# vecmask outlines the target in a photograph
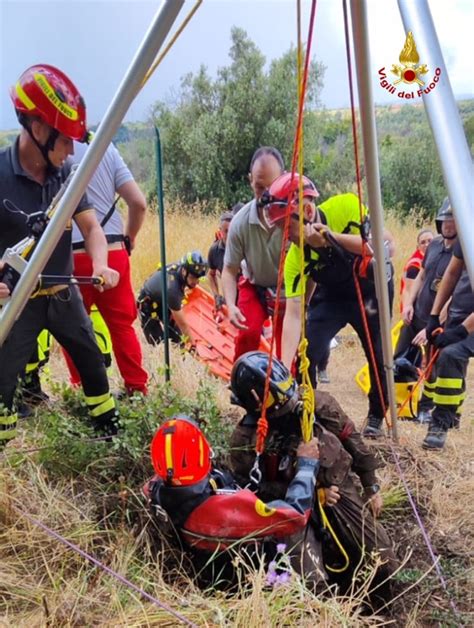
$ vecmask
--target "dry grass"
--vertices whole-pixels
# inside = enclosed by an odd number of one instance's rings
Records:
[[[433,573],[428,554],[405,497],[387,443],[378,447],[387,464],[381,474],[382,489],[389,507],[385,519],[401,559],[409,554],[405,572],[406,579],[390,617],[363,616],[356,599],[315,598],[296,580],[287,588],[265,590],[262,571],[250,574],[244,590],[236,597],[226,598],[220,593],[206,594],[197,590],[189,576],[191,567],[185,562],[180,564],[152,526],[139,498],[144,472],[110,483],[97,474],[95,464],[116,463],[118,452],[91,452],[90,475],[54,474],[36,453],[21,454],[21,448],[33,447],[40,436],[33,425],[24,424],[20,437],[0,458],[0,627],[120,626],[176,626],[178,621],[117,583],[26,520],[19,511],[29,513],[97,557],[200,626],[241,626],[245,628],[279,626],[360,626],[391,625],[416,627],[432,625],[455,626],[446,597]],[[460,430],[450,432],[445,453],[427,453],[419,447],[426,429],[406,422],[400,425],[399,459],[443,566],[449,585],[466,625],[472,624],[472,559],[474,551],[474,512],[472,501],[474,459],[472,453],[474,401],[468,397]],[[360,427],[366,414],[367,404],[353,377],[365,360],[357,341],[346,328],[341,345],[333,351],[330,364],[331,385],[327,386]],[[204,254],[212,241],[217,220],[175,211],[167,222],[168,261],[175,261],[188,249],[199,248]],[[219,410],[236,422],[236,409],[229,406],[229,393],[223,383],[210,377],[192,357],[172,349],[172,385],[184,395],[193,399],[202,380],[214,388]],[[150,214],[131,262],[136,289],[155,268],[160,255],[156,215]],[[396,263],[398,271],[413,249],[416,231],[412,225],[401,226],[391,219],[388,224],[399,244]],[[151,375],[152,390],[163,382],[163,351],[144,345],[146,365]],[[52,380],[65,380],[64,367],[56,355],[51,366]],[[119,377],[113,374],[113,385],[120,386]],[[474,384],[471,368],[468,388]]]

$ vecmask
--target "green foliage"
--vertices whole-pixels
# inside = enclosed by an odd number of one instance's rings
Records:
[[[196,75],[189,74],[182,79],[179,100],[173,108],[159,101],[153,109],[153,122],[160,128],[164,148],[165,188],[167,192],[188,202],[206,199],[211,210],[219,201],[229,205],[249,196],[247,176],[251,156],[259,145],[271,144],[279,146],[288,162],[291,155],[296,122],[297,102],[297,85],[296,52],[292,48],[280,58],[272,61],[267,72],[263,55],[242,29],[233,28],[231,35],[230,64],[219,69],[217,77],[214,81],[203,66]],[[321,86],[322,66],[313,62],[311,68],[307,104],[310,109],[317,104],[317,89]]]
[[[64,386],[55,389],[62,394],[62,402],[39,417],[38,430],[42,435],[38,453],[39,461],[50,474],[72,476],[86,473],[100,478],[101,482],[133,477],[144,481],[152,472],[149,454],[151,440],[158,426],[172,416],[186,414],[199,422],[213,447],[218,451],[226,447],[232,426],[224,420],[218,409],[213,391],[208,384],[201,383],[194,400],[183,398],[168,385],[162,385],[146,398],[138,394],[118,404],[120,419],[120,433],[110,442],[99,439],[89,425],[88,412],[83,393]]]
[[[431,134],[426,129],[418,129],[412,134],[382,142],[380,153],[381,182],[384,204],[393,209],[402,217],[418,212],[426,217],[434,216],[446,193],[440,165]]]

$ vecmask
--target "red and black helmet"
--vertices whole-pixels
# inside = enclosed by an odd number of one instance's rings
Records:
[[[197,424],[190,418],[186,416],[176,416],[160,426],[152,441],[151,448],[151,457],[153,466],[157,475],[166,483],[173,486],[187,486],[195,484],[203,480],[211,472],[211,461],[212,451],[208,442]]]
[[[288,213],[293,213],[298,206],[298,195],[300,180],[299,174],[283,173],[274,181],[266,192],[261,197],[260,202],[263,208],[266,221],[270,227],[287,216]],[[302,176],[303,188],[303,197],[315,198],[319,197],[319,192],[313,182],[307,176]]]
[[[86,109],[84,101],[76,87],[68,77],[61,71],[53,66],[42,64],[37,64],[24,71],[15,85],[10,88],[10,96],[21,122],[21,116],[36,116],[58,132],[71,139],[81,142],[87,141]]]

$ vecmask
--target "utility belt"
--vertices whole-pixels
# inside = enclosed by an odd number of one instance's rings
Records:
[[[49,288],[43,288],[33,293],[30,298],[31,299],[44,296],[53,296],[57,294],[62,291],[70,288],[70,286],[63,284],[58,284],[58,285],[47,287]]]
[[[105,234],[106,240],[108,244],[108,250],[119,250],[125,248],[129,256],[131,253],[130,241],[129,237],[122,234]],[[85,245],[84,241],[80,241],[72,244],[72,249],[76,252],[85,252]]]

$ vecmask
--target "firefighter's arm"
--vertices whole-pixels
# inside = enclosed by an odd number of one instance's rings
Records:
[[[464,321],[462,324],[466,329],[469,335],[470,334],[474,332],[474,313],[471,313]]]
[[[186,339],[186,343],[193,345],[194,341],[190,328],[187,322],[186,316],[182,310],[171,310],[171,314],[179,329],[182,335]]]
[[[423,284],[425,277],[425,272],[424,268],[421,268],[417,275],[415,279],[411,280],[410,284],[406,283],[407,287],[403,294],[403,307],[412,306],[418,295]]]
[[[92,272],[94,276],[101,276],[104,280],[104,284],[96,287],[100,292],[106,289],[115,287],[119,281],[120,275],[116,270],[109,268],[108,263],[108,255],[107,242],[103,231],[96,217],[95,211],[83,211],[74,215],[74,219],[78,226],[82,234],[86,250],[92,261],[93,268]]]
[[[214,297],[214,300],[219,294],[219,288],[217,280],[217,271],[214,269],[209,268],[208,272],[207,273],[207,277],[211,291],[211,292]]]
[[[116,191],[124,200],[128,209],[128,214],[125,229],[125,235],[129,237],[131,249],[133,250],[138,233],[142,226],[146,215],[146,200],[137,183],[133,180],[129,180],[119,187]]]
[[[316,477],[319,470],[319,447],[317,438],[314,438],[307,443],[300,443],[297,450],[296,472],[294,477],[287,490],[284,500],[276,500],[267,504],[268,508],[274,508],[278,509],[291,507],[299,513],[304,514],[311,510],[313,503],[316,484]]]
[[[452,328],[448,329],[442,333],[436,336],[432,340],[434,345],[439,349],[441,349],[451,344],[463,341],[466,338],[474,331],[474,313],[471,313],[462,323]]]
[[[388,247],[389,255],[392,260],[395,255],[396,251],[395,239],[391,232],[384,228],[383,232],[383,236],[384,242],[388,243]]]
[[[300,309],[301,297],[287,298],[282,331],[282,361],[288,369],[291,369],[292,365],[298,346],[300,339],[301,322],[300,319]]]
[[[377,483],[377,478],[375,472],[381,465],[380,461],[368,446],[357,429],[354,423],[344,411],[338,402],[331,394],[323,391],[319,392],[315,410],[317,421],[328,431],[337,436],[344,448],[352,456],[352,471],[359,476],[363,488],[372,486]]]
[[[362,255],[363,240],[359,235],[351,234],[343,234],[335,233],[331,231],[330,234],[333,239],[343,248],[350,253],[358,255]],[[324,225],[321,225],[322,229],[325,229]]]
[[[225,264],[222,273],[222,283],[225,300],[227,304],[229,318],[232,324],[239,329],[245,330],[249,328],[245,325],[246,321],[245,317],[236,304],[237,296],[237,277],[240,270],[240,266],[236,265]]]
[[[410,325],[412,321],[414,312],[413,305],[423,283],[425,276],[425,272],[423,268],[421,268],[418,274],[411,284],[406,283],[406,287],[402,296],[402,315],[403,321],[406,325]]]

